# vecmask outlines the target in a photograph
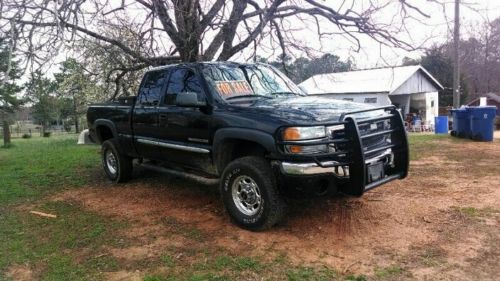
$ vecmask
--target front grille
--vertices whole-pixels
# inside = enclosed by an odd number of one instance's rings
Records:
[[[391,134],[395,129],[390,119],[385,119],[383,120],[378,120],[370,122],[360,123],[364,120],[361,120],[358,126],[358,129],[360,133],[360,137],[362,138],[362,148],[365,153],[370,151],[374,151],[365,156],[370,157],[375,157],[384,152],[384,150],[379,150],[379,148],[386,146],[391,144]]]
[[[361,139],[362,149],[365,155],[365,158],[370,158],[375,157],[384,152],[388,149],[394,147],[391,136],[394,132],[400,129],[393,121],[394,114],[387,114],[380,116],[372,118],[368,118],[363,120],[358,120],[358,129]]]
[[[373,159],[387,152],[388,149],[395,149],[402,144],[401,141],[405,136],[404,131],[398,123],[402,123],[400,115],[393,107],[386,107],[354,112],[341,116],[336,123],[327,123],[323,125],[331,131],[328,137],[311,141],[277,141],[284,153],[286,145],[299,145],[303,146],[318,145],[327,145],[329,149],[325,153],[321,153],[306,155],[293,155],[287,154],[287,158],[292,158],[298,161],[314,160],[316,163],[329,162],[336,162],[340,165],[352,164],[356,161]],[[357,113],[377,110],[382,113],[375,117],[360,118],[360,119],[355,118]],[[356,157],[360,154],[361,158]]]
[[[371,134],[384,130],[384,121],[379,121],[377,122],[361,124],[362,125],[358,126],[358,130],[360,131],[360,135],[362,136]],[[379,135],[374,137],[366,138],[363,142],[363,147],[365,151],[371,149],[376,148],[376,147],[384,144],[386,139],[386,135]]]

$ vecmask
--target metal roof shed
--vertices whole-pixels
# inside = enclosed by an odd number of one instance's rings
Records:
[[[424,119],[433,122],[434,116],[438,116],[438,91],[443,89],[442,85],[426,70],[420,65],[414,66],[406,66],[382,68],[325,74],[316,75],[306,80],[300,84],[310,95],[325,95],[337,99],[349,100],[357,102],[372,103],[376,105],[385,105],[394,104],[400,108],[405,115],[412,112],[421,114]]]

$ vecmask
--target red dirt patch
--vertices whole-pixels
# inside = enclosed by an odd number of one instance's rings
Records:
[[[30,267],[25,265],[14,264],[14,265],[9,266],[9,267],[6,271],[6,276],[13,279],[13,280],[20,281],[29,281],[34,280],[34,274]]]
[[[409,177],[402,181],[393,182],[366,194],[361,198],[346,198],[320,199],[293,203],[290,214],[285,222],[268,231],[259,233],[246,231],[231,224],[224,213],[215,188],[199,186],[186,182],[144,172],[132,182],[118,186],[105,183],[63,193],[52,199],[78,201],[90,210],[130,221],[130,227],[126,231],[126,236],[137,241],[132,247],[123,249],[110,249],[111,254],[119,258],[133,260],[158,256],[162,249],[171,246],[179,247],[189,245],[193,240],[223,247],[235,254],[256,255],[272,258],[284,252],[295,263],[326,264],[342,271],[371,274],[376,267],[383,268],[395,263],[401,263],[418,279],[430,278],[438,273],[460,279],[474,279],[468,269],[478,264],[473,261],[485,253],[491,252],[488,258],[498,261],[497,252],[489,243],[499,243],[500,239],[494,230],[499,225],[498,217],[489,218],[487,225],[477,221],[466,223],[480,226],[488,235],[456,222],[451,214],[455,212],[453,206],[500,209],[500,169],[488,166],[484,169],[495,169],[496,173],[485,172],[482,176],[473,175],[468,168],[473,160],[495,164],[500,155],[500,143],[459,143],[451,141],[442,141],[448,146],[446,152],[442,152],[412,163]],[[441,247],[446,264],[457,266],[437,267],[423,265],[414,250],[424,251],[437,245]],[[201,234],[194,233],[192,237],[185,233],[194,229],[199,230]],[[464,235],[464,239],[456,238],[454,234]]]

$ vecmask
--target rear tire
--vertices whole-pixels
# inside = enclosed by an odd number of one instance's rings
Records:
[[[225,208],[234,223],[245,229],[254,230],[263,230],[271,227],[282,220],[286,212],[286,204],[278,190],[275,178],[270,165],[266,160],[260,157],[250,156],[237,159],[232,162],[225,168],[220,185],[220,191]]]
[[[102,162],[104,170],[108,178],[112,181],[116,183],[127,182],[130,178],[132,173],[133,167],[131,158],[119,152],[118,147],[118,143],[116,139],[112,139],[105,141],[102,145]]]

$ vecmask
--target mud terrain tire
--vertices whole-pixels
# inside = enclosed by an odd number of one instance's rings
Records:
[[[116,183],[120,183],[128,181],[130,178],[132,173],[133,167],[131,158],[120,153],[118,149],[118,143],[115,139],[111,139],[106,141],[102,145],[102,162],[104,170],[108,178],[112,181]]]
[[[286,212],[286,204],[278,190],[272,169],[268,161],[261,157],[251,156],[246,156],[235,160],[228,164],[223,173],[220,185],[220,191],[225,208],[234,223],[245,229],[252,230],[266,230],[282,220]]]

